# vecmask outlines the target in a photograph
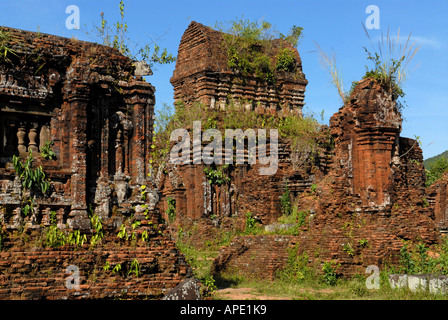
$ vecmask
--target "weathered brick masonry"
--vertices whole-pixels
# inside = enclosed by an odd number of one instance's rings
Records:
[[[90,43],[4,28],[12,36],[11,48],[17,55],[9,54],[10,62],[4,61],[1,65],[0,89],[2,132],[0,175],[2,179],[1,202],[10,212],[20,205],[14,182],[15,175],[9,163],[13,153],[24,157],[33,149],[37,165],[41,165],[53,181],[54,189],[50,198],[40,201],[38,212],[48,209],[64,211],[64,218],[71,227],[88,228],[87,212],[89,203],[96,203],[96,212],[103,218],[108,218],[112,208],[111,198],[115,200],[121,210],[129,210],[129,205],[123,202],[131,197],[133,188],[145,183],[149,170],[148,161],[153,119],[154,89],[151,85],[133,76],[134,64],[114,49]],[[57,154],[56,160],[44,161],[38,155],[46,141],[54,141],[53,151]],[[112,183],[116,190],[111,190]]]
[[[214,239],[224,230],[244,229],[246,212],[250,212],[264,225],[275,222],[281,214],[281,198],[287,182],[291,197],[308,216],[297,236],[239,236],[223,249],[213,264],[213,273],[229,270],[272,279],[288,260],[288,249],[295,248],[318,266],[324,261],[335,260],[343,266],[338,270],[346,275],[364,271],[369,264],[395,263],[403,240],[422,241],[431,246],[440,240],[439,229],[446,229],[447,213],[446,176],[426,191],[422,152],[415,140],[400,137],[402,118],[394,102],[378,82],[372,79],[361,80],[346,104],[331,118],[330,127],[323,126],[313,148],[302,147],[299,153],[280,138],[278,171],[268,176],[259,175],[259,163],[232,166],[229,171],[230,183],[211,185],[206,178],[203,164],[175,165],[168,163],[149,177],[154,107],[154,88],[136,73],[134,63],[114,49],[90,43],[7,28],[2,29],[10,35],[9,45],[12,52],[0,61],[0,217],[2,225],[3,247],[0,253],[0,298],[46,299],[145,298],[159,297],[192,273],[171,239],[165,223],[168,196],[175,200],[176,218],[172,227],[186,222],[196,224],[199,231],[195,240],[198,245]],[[306,80],[302,72],[299,52],[293,49],[300,76],[280,72],[274,84],[250,75],[245,78],[228,67],[226,53],[222,46],[222,34],[193,21],[182,38],[175,71],[172,80],[176,100],[185,102],[187,106],[199,100],[211,108],[222,108],[234,100],[262,114],[277,116],[289,114],[302,115]],[[31,193],[23,189],[11,163],[12,155],[20,155],[24,160],[30,150],[51,181],[51,188],[46,196],[38,197],[30,215],[22,214],[23,201]],[[94,234],[89,215],[101,216],[105,235],[100,244],[49,248],[44,245],[44,235],[55,217],[58,228],[68,232],[78,230],[87,235],[88,243]],[[65,269],[71,265],[78,266],[81,277],[81,288],[77,290],[67,288]],[[39,155],[46,141],[53,141],[56,160],[46,160]],[[130,238],[126,240],[116,237],[123,223]],[[134,260],[138,262],[138,276],[131,271]]]
[[[327,173],[315,176],[315,192],[307,191],[298,196],[300,209],[310,212],[308,220],[294,240],[300,254],[306,253],[311,263],[318,265],[322,262],[333,260],[342,265],[337,271],[345,275],[365,272],[367,265],[376,265],[381,268],[384,263],[394,264],[398,262],[398,256],[404,240],[422,241],[428,245],[437,244],[441,237],[436,222],[445,221],[441,218],[433,219],[434,215],[426,200],[425,181],[422,152],[415,140],[400,137],[401,125],[401,117],[395,105],[377,81],[366,79],[360,82],[353,92],[348,102],[330,120],[330,130],[335,142],[334,148],[331,153],[332,161]],[[246,254],[235,254],[241,246],[240,240],[223,249],[215,261],[214,270],[236,269],[251,274],[257,267],[252,263],[249,268],[243,267],[250,262]],[[432,189],[438,198],[443,198],[445,184],[439,182]],[[263,271],[257,275],[261,277],[271,276],[271,272]],[[247,244],[243,252],[257,250]],[[442,212],[440,203],[438,212]],[[260,254],[267,254],[261,249]],[[270,254],[274,260],[277,256]]]
[[[199,101],[212,108],[223,108],[232,101],[242,101],[246,108],[254,109],[261,113],[274,115],[291,113],[301,115],[304,102],[305,87],[308,83],[302,71],[301,60],[297,50],[283,40],[274,40],[272,44],[274,48],[271,59],[276,55],[281,44],[288,47],[294,52],[298,73],[286,72],[277,72],[277,78],[275,86],[253,75],[243,77],[228,66],[228,59],[226,50],[223,44],[223,33],[193,21],[184,33],[181,40],[175,70],[171,80],[174,90],[174,97],[176,101],[181,101],[187,104]]]
[[[113,247],[106,245],[90,250],[87,245],[76,250],[69,246],[57,248],[33,248],[29,249],[13,248],[0,252],[0,268],[2,272],[0,276],[0,299],[129,299],[137,299],[160,298],[166,293],[168,289],[174,287],[188,275],[188,265],[179,256],[174,243],[164,240],[157,246],[134,246],[119,244]],[[71,266],[76,266],[80,272],[79,289],[75,288],[69,289],[71,285],[75,285],[74,280],[69,277],[74,275],[66,269]],[[129,273],[133,260],[139,261],[139,276]],[[114,272],[113,267],[121,265],[121,270]],[[109,269],[104,269],[107,264],[111,265]]]
[[[298,200],[299,209],[308,212],[308,220],[297,237],[298,251],[307,253],[312,263],[333,260],[341,263],[340,272],[346,274],[363,273],[367,265],[375,264],[381,267],[384,262],[396,263],[403,240],[423,241],[428,245],[437,243],[440,238],[437,223],[444,219],[444,185],[436,185],[431,197],[426,195],[422,152],[416,140],[400,137],[402,121],[401,115],[390,95],[378,82],[372,79],[363,79],[356,87],[349,100],[330,120],[330,129],[323,127],[315,153],[301,152],[306,160],[298,167],[293,165],[295,156],[288,144],[280,142],[279,170],[272,176],[259,176],[255,165],[242,165],[230,173],[231,183],[217,187],[208,185],[203,171],[204,165],[167,166],[157,181],[163,198],[169,196],[176,199],[176,207],[179,219],[186,218],[211,227],[226,228],[230,217],[241,222],[245,212],[250,211],[264,224],[273,223],[281,214],[280,198],[288,181],[293,199]],[[222,47],[223,35],[193,21],[182,37],[175,71],[171,82],[174,86],[175,98],[189,105],[198,100],[211,108],[222,107],[233,100],[245,101],[245,107],[264,113],[283,116],[282,107],[288,106],[291,112],[302,108],[306,81],[304,77],[286,85],[281,81],[271,86],[255,76],[239,81],[241,75],[228,67],[226,53]],[[248,272],[257,267],[257,260],[250,262],[248,251],[255,253],[258,245],[261,255],[270,255],[258,241],[240,239],[224,250],[216,260],[215,270],[233,269]],[[264,270],[260,262],[259,277],[272,276],[272,272]],[[213,233],[203,227],[203,237],[213,237]],[[299,53],[295,50],[298,64],[301,69]],[[166,209],[165,201],[161,201],[161,208]],[[438,207],[436,217],[432,205]],[[294,90],[283,90],[294,86]],[[294,112],[300,117],[302,112]]]
[[[439,228],[442,232],[446,233],[448,229],[448,173],[446,173],[441,179],[437,181],[427,190],[428,198],[428,202],[430,206],[434,213],[434,218]]]
[[[81,298],[158,297],[192,273],[172,241],[155,206],[158,200],[158,193],[148,180],[154,109],[154,87],[135,74],[135,62],[123,56],[115,49],[87,42],[2,27],[8,38],[5,44],[10,50],[6,57],[0,60],[0,214],[3,242],[0,265],[0,298],[33,298],[46,299]],[[12,155],[19,155],[23,160],[33,151],[35,167],[41,166],[50,182],[50,189],[45,196],[37,197],[29,214],[22,212],[24,198],[34,195],[24,189],[11,163]],[[46,248],[43,240],[53,218],[59,229],[67,233],[79,229],[89,242],[94,233],[89,215],[97,214],[101,219],[105,235],[100,244],[91,249],[86,243],[83,247],[65,246],[54,249]],[[72,264],[80,268],[82,282],[80,290],[69,290],[65,285],[65,268]],[[47,141],[52,141],[56,160],[46,160],[39,155]],[[134,242],[117,239],[118,229],[124,223],[128,233],[138,236]],[[131,264],[136,259],[141,271],[138,277],[129,273]],[[114,273],[110,270],[120,264],[123,271]],[[141,194],[141,185],[146,185],[145,198]],[[144,231],[148,241],[140,240]],[[101,269],[109,264],[110,271]]]
[[[275,83],[270,83],[254,75],[243,76],[228,66],[227,52],[223,45],[223,34],[196,22],[191,22],[181,39],[176,66],[171,82],[173,86],[175,100],[184,103],[188,106],[201,101],[206,107],[222,109],[233,102],[261,114],[277,116],[294,114],[301,117],[304,103],[304,91],[308,82],[302,71],[301,60],[298,51],[285,41],[281,43],[293,51],[296,62],[296,72],[278,72]],[[218,186],[209,184],[204,174],[205,164],[173,165],[167,162],[163,172],[159,171],[156,181],[163,199],[170,197],[176,200],[176,212],[178,217],[193,220],[204,218],[205,225],[210,224],[210,217],[216,217],[215,221],[230,217],[244,217],[245,212],[252,212],[262,223],[269,223],[275,220],[281,213],[280,197],[283,192],[287,179],[292,193],[297,194],[311,185],[311,179],[303,174],[309,169],[311,151],[304,148],[303,156],[305,165],[299,168],[294,168],[291,157],[291,146],[280,138],[279,143],[279,161],[277,173],[265,176],[259,174],[260,164],[251,165],[243,164],[233,165],[228,173],[231,179],[231,183]],[[273,60],[282,40],[273,40],[274,49],[269,58]],[[168,208],[165,200],[159,203],[162,212]],[[326,162],[325,155],[315,161]],[[268,141],[266,148],[269,154],[271,147]],[[189,157],[193,161],[193,153]]]
[[[238,236],[233,239],[229,247],[223,250],[219,256],[214,261],[211,272],[216,276],[220,274],[223,270],[236,275],[241,274],[248,277],[258,279],[262,278],[265,279],[273,280],[284,267],[288,260],[291,250],[295,250],[295,247],[299,239],[297,236],[285,235],[262,235],[258,236]]]

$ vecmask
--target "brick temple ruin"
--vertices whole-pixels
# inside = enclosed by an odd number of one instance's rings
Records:
[[[159,195],[149,186],[143,201],[140,188],[148,183],[150,145],[152,140],[154,108],[154,87],[143,80],[142,75],[136,74],[136,63],[122,55],[115,49],[91,43],[44,34],[6,28],[1,31],[9,36],[10,53],[0,63],[0,215],[3,231],[10,232],[11,236],[5,239],[0,257],[0,298],[38,298],[51,299],[74,298],[115,298],[126,297],[139,298],[158,297],[184,279],[191,271],[168,234],[155,207]],[[100,216],[105,233],[101,248],[89,248],[88,244],[78,249],[63,246],[59,248],[33,248],[21,242],[21,236],[39,238],[51,222],[51,215],[55,216],[57,226],[65,231],[78,230],[92,234],[90,215]],[[12,155],[20,156],[24,162],[31,151],[33,155],[35,167],[41,166],[50,182],[48,194],[35,198],[31,212],[23,214],[23,201],[30,191],[25,190],[11,163]],[[80,269],[82,287],[76,291],[65,287],[66,269],[70,264]],[[146,243],[135,244],[117,238],[119,227],[125,223],[129,232],[140,236],[145,230],[148,237]],[[141,278],[128,279],[124,275],[135,259],[146,275]],[[53,142],[52,150],[56,159],[44,159],[40,154],[47,141]],[[123,273],[100,272],[102,266],[121,266]],[[141,224],[137,227],[128,225],[137,221]],[[88,278],[95,274],[101,281]]]
[[[98,214],[103,218],[108,218],[114,201],[118,206],[117,210],[129,210],[133,188],[144,184],[149,170],[149,152],[152,130],[155,87],[134,77],[132,62],[114,50],[90,43],[12,30],[4,28],[15,42],[11,49],[15,54],[9,54],[10,62],[2,64],[0,82],[1,116],[0,173],[3,183],[0,203],[17,214],[20,204],[17,197],[20,193],[9,163],[14,153],[25,159],[31,150],[36,157],[47,141],[52,141],[56,159],[48,162],[38,156],[35,161],[50,175],[54,187],[50,196],[39,204],[36,215],[53,210],[59,211],[63,225],[66,221],[71,228],[91,228],[87,216],[88,204],[94,203]],[[116,187],[114,196],[110,184]]]
[[[400,136],[402,119],[396,104],[378,82],[371,78],[360,81],[348,100],[331,119],[329,127],[323,126],[314,151],[305,148],[299,152],[299,158],[306,159],[298,166],[294,164],[296,155],[287,141],[279,140],[279,168],[276,174],[269,176],[259,176],[256,165],[236,165],[229,174],[231,182],[227,185],[210,186],[204,174],[205,164],[167,166],[157,182],[163,199],[170,197],[175,199],[178,217],[187,225],[192,224],[199,230],[198,245],[205,239],[211,239],[230,226],[244,226],[245,213],[250,212],[265,226],[274,223],[282,213],[280,199],[287,183],[293,200],[297,202],[299,209],[307,212],[307,223],[300,227],[299,236],[264,235],[235,237],[230,246],[224,248],[213,264],[213,273],[229,270],[256,277],[272,277],[285,263],[288,257],[286,249],[296,246],[299,253],[307,253],[310,262],[316,264],[332,260],[341,264],[340,272],[346,275],[365,272],[366,266],[373,264],[381,267],[384,263],[396,264],[404,240],[422,241],[429,245],[438,243],[447,223],[446,182],[441,181],[428,191],[425,187],[425,172],[422,153],[417,141]],[[279,81],[273,84],[251,75],[241,83],[241,74],[228,67],[226,52],[222,45],[222,33],[192,21],[181,39],[175,73],[171,80],[177,100],[190,104],[194,101],[200,101],[212,108],[223,108],[233,99],[245,102],[244,107],[263,114],[281,116],[292,112],[300,116],[304,102],[304,93],[307,81],[303,73],[299,53],[294,49],[297,65],[302,76],[297,78],[287,73],[279,75]],[[161,200],[160,207],[166,210],[166,204]]]
[[[282,213],[281,198],[287,182],[292,199],[307,215],[298,235],[237,236],[215,259],[212,270],[215,274],[228,270],[263,278],[272,278],[287,262],[289,247],[307,254],[312,264],[333,260],[341,264],[340,272],[346,275],[365,272],[365,266],[395,263],[403,240],[422,241],[429,245],[438,243],[448,225],[447,176],[426,190],[422,151],[415,140],[400,136],[402,119],[395,103],[377,81],[370,79],[360,81],[347,102],[332,116],[329,127],[323,125],[314,150],[303,148],[298,155],[287,141],[279,139],[279,170],[273,175],[259,175],[259,164],[234,165],[229,173],[230,182],[219,186],[208,183],[203,164],[174,165],[168,162],[155,173],[150,165],[150,153],[153,135],[155,88],[144,80],[133,61],[111,48],[88,42],[2,27],[9,36],[10,53],[0,61],[0,216],[2,231],[10,234],[3,241],[0,253],[0,299],[48,299],[159,298],[186,278],[192,277],[192,270],[175,246],[176,226],[194,225],[197,231],[193,240],[199,245],[212,241],[224,230],[244,228],[245,214],[250,211],[263,226],[275,224]],[[175,71],[171,79],[175,100],[190,105],[199,101],[211,108],[222,109],[232,101],[242,101],[243,107],[271,116],[302,115],[307,81],[303,73],[299,52],[292,47],[299,75],[286,72],[279,73],[276,83],[269,83],[253,75],[243,76],[228,67],[226,53],[222,46],[223,34],[192,21],[181,39]],[[24,188],[11,162],[13,154],[26,160],[31,150],[34,157],[34,166],[41,166],[50,182],[50,189],[45,196],[36,197],[30,214],[23,215],[23,201],[31,192]],[[91,222],[92,215],[100,216],[105,234],[100,246],[82,245],[76,248],[67,244],[53,249],[41,244],[42,234],[53,223],[65,231],[80,230],[91,238],[96,233]],[[66,268],[72,264],[80,268],[81,287],[72,291],[65,286]],[[175,200],[176,217],[172,224],[167,222],[168,197]],[[44,159],[40,154],[49,140],[56,159]],[[130,271],[137,260],[141,275],[133,277]],[[124,230],[128,233],[127,239],[116,235]],[[302,159],[298,167],[296,156]]]
[[[253,74],[245,75],[243,79],[240,74],[228,66],[227,52],[223,45],[223,33],[193,21],[183,35],[180,43],[176,66],[173,76],[170,81],[174,89],[174,99],[188,105],[194,102],[200,102],[212,108],[223,108],[233,101],[243,101],[244,107],[254,109],[260,113],[272,115],[280,115],[295,114],[301,117],[304,104],[305,88],[308,82],[303,74],[300,56],[297,50],[284,40],[273,40],[273,46],[272,55],[276,56],[281,45],[292,50],[298,72],[282,72],[278,74],[275,87]]]

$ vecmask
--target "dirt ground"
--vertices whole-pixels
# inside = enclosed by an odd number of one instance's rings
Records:
[[[218,290],[215,294],[215,298],[219,299],[228,300],[292,300],[292,297],[280,296],[271,296],[265,295],[258,293],[256,289],[250,288],[226,288]]]

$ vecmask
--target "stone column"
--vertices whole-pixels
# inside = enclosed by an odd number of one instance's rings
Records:
[[[27,149],[25,144],[26,130],[25,125],[21,123],[20,123],[17,134],[18,140],[18,147],[19,155],[22,157],[26,157]]]
[[[90,229],[90,220],[87,213],[87,185],[86,181],[87,171],[86,155],[87,141],[87,109],[89,106],[89,87],[83,83],[74,82],[67,84],[67,105],[70,109],[70,118],[68,123],[70,132],[69,150],[70,154],[72,172],[71,179],[71,198],[72,196],[71,211],[67,221],[70,227],[74,229]]]
[[[33,127],[31,127],[28,134],[29,142],[28,151],[31,151],[34,156],[37,155],[38,151],[37,142],[36,144],[37,132],[37,128],[36,128],[33,123]]]
[[[144,108],[143,103],[134,100],[132,121],[134,124],[134,129],[132,138],[131,143],[131,178],[139,184],[144,184],[145,180],[145,119]]]
[[[50,135],[51,135],[49,127],[47,125],[43,125],[40,130],[39,137],[39,148],[41,151],[46,142],[50,141]]]
[[[146,178],[149,171],[150,147],[152,143],[152,123],[148,111],[150,112],[154,105],[154,87],[148,83],[136,81],[126,88],[127,104],[133,111],[131,116],[131,120],[133,124],[132,136],[130,138],[130,151],[129,155],[130,173],[132,180],[140,184],[145,184]]]
[[[115,142],[115,150],[116,148],[115,155],[115,165],[116,163],[115,173],[119,176],[123,174],[123,150],[122,135],[122,131],[120,128],[117,133],[117,136]]]

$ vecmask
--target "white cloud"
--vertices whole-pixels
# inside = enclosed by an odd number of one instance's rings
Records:
[[[416,36],[411,36],[410,41],[410,43],[416,42],[416,45],[422,45],[422,47],[432,47],[436,49],[439,49],[442,45],[442,43],[437,39],[433,37],[429,38],[430,37]]]
[[[414,48],[421,45],[421,48],[426,48],[431,47],[434,49],[440,49],[443,44],[441,41],[434,37],[417,36],[411,35],[408,45],[409,46],[415,43]],[[383,36],[379,35],[372,39],[374,44],[376,45],[383,40],[385,42],[387,37],[386,34],[381,35]],[[409,34],[405,35],[400,34],[399,41],[399,45],[404,45],[408,40]],[[395,42],[397,38],[397,34],[393,35],[389,35],[389,39],[393,40]]]

